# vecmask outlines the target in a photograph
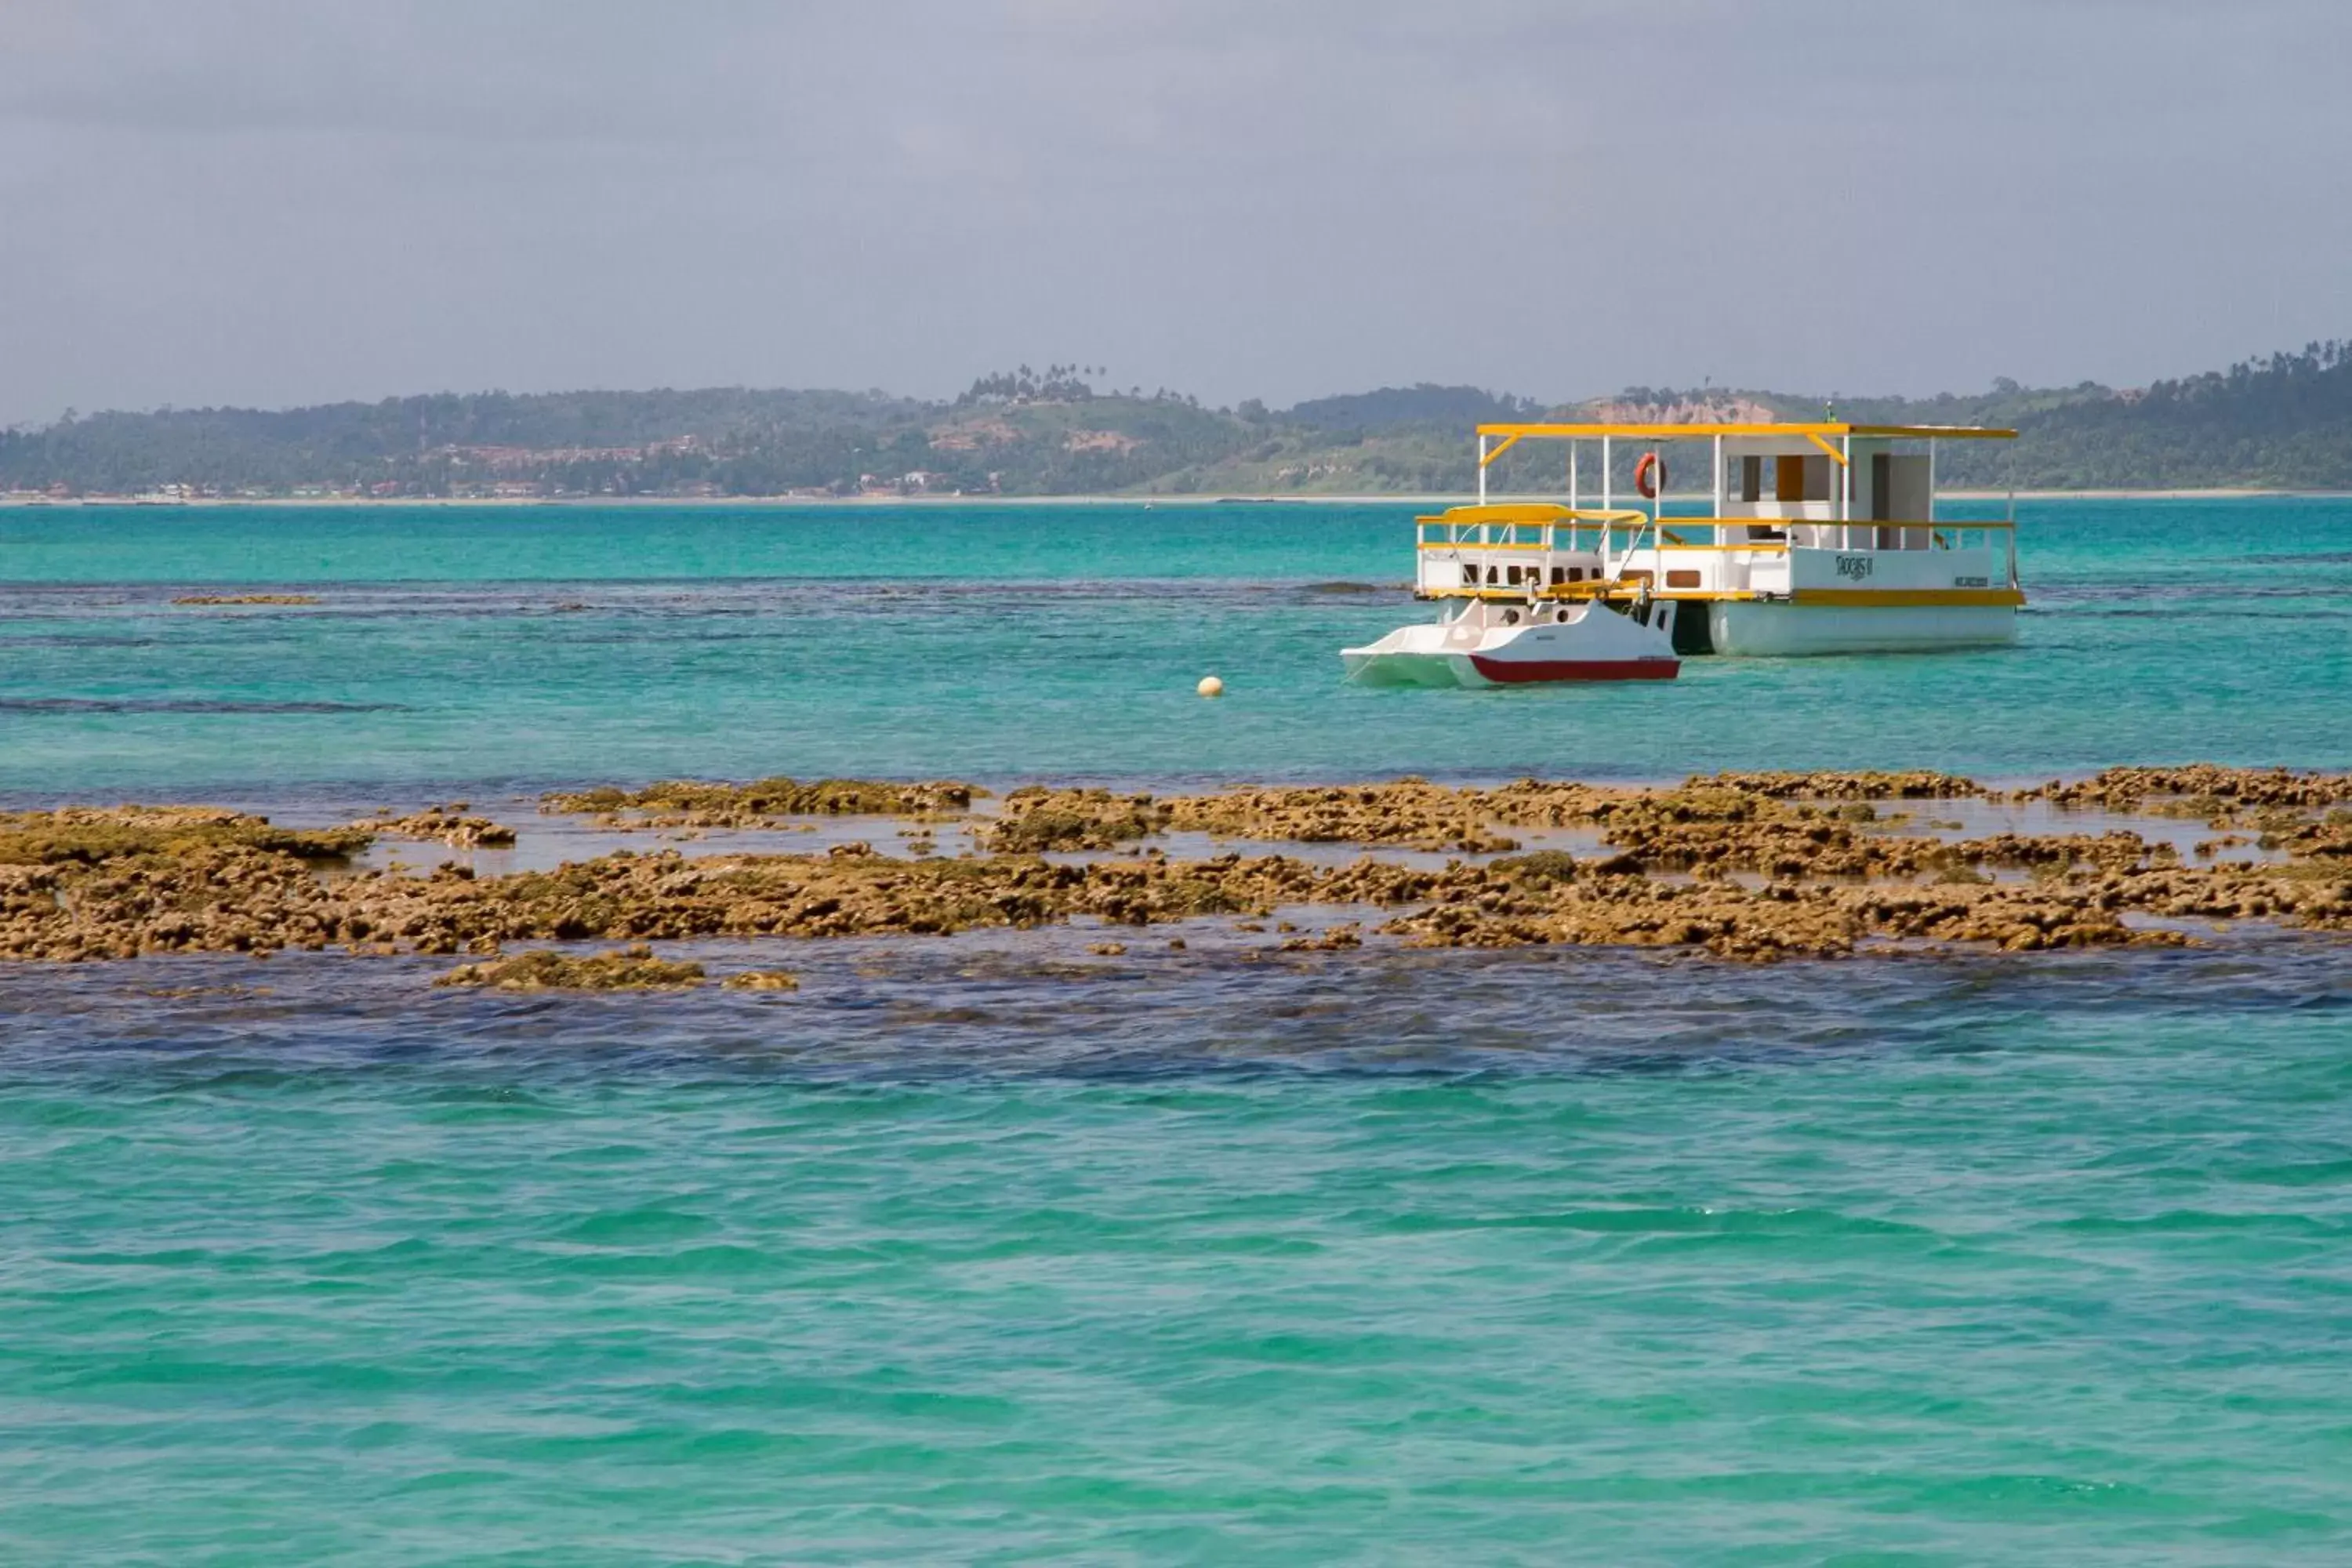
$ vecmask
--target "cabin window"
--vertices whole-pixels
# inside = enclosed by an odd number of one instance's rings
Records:
[[[1683,588],[1695,589],[1700,587],[1701,573],[1694,569],[1671,569],[1666,574],[1665,581],[1667,588]]]
[[[1801,455],[1781,455],[1776,461],[1775,500],[1781,502],[1800,502],[1806,499],[1804,465],[1806,459]]]
[[[1477,586],[1479,580],[1479,568],[1474,563],[1465,563],[1462,569],[1464,585]]]
[[[1549,579],[1550,584],[1555,586],[1562,584],[1566,580],[1566,573],[1564,568],[1556,565],[1549,568]]]
[[[1839,489],[1832,458],[1819,450],[1731,454],[1726,458],[1723,501],[1763,508],[1790,507],[1834,500]]]

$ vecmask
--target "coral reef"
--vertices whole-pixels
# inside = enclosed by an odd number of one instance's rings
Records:
[[[1919,944],[1977,943],[2012,951],[2185,942],[2182,924],[2252,920],[2352,931],[2352,811],[2321,809],[2344,790],[2336,775],[2235,775],[2211,769],[2196,781],[2213,798],[2262,800],[2273,861],[2186,864],[2172,846],[2119,827],[2094,835],[1998,833],[1960,842],[1903,833],[1868,809],[1866,790],[1958,790],[1940,775],[1729,775],[1653,790],[1526,781],[1491,790],[1449,790],[1417,780],[1349,788],[1255,790],[1164,800],[1066,789],[1015,793],[982,857],[899,858],[855,842],[815,855],[622,851],[547,869],[486,877],[454,863],[424,876],[337,867],[393,823],[302,832],[216,808],[132,806],[0,815],[0,957],[69,960],[292,948],[493,954],[510,942],[924,935],[1087,921],[1131,929],[1216,916],[1257,932],[1282,910],[1379,910],[1380,924],[1345,923],[1282,942],[1286,949],[1339,949],[1380,936],[1423,947],[1581,943],[1693,948],[1743,961],[1836,956]],[[1363,844],[1372,854],[1336,867],[1281,854],[1041,858],[1039,847],[1098,847],[1178,827],[1249,837]],[[1556,848],[1432,866],[1380,858],[1400,847],[1508,844],[1488,822],[1597,828],[1602,852],[1578,857]],[[452,984],[552,984],[554,954],[461,969]],[[960,786],[893,786],[928,810]],[[435,823],[468,823],[458,803],[426,816]]]

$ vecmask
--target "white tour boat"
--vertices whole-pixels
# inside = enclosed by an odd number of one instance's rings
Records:
[[[2020,605],[2012,499],[2002,520],[1939,517],[1935,481],[1936,447],[1942,440],[2013,438],[2013,430],[1968,427],[1825,424],[1496,424],[1479,426],[1479,502],[1418,520],[1416,596],[1462,604],[1441,622],[1404,627],[1366,647],[1342,650],[1350,677],[1366,683],[1466,685],[1673,676],[1685,655],[1774,656],[1965,647],[2010,642]],[[1486,501],[1488,468],[1505,452],[1528,440],[1566,442],[1567,503]],[[1670,514],[1664,502],[1667,442],[1706,443],[1712,490],[1706,511]],[[1633,472],[1641,507],[1615,504],[1616,442],[1648,443]],[[1599,505],[1585,505],[1581,478],[1587,444],[1598,445]]]

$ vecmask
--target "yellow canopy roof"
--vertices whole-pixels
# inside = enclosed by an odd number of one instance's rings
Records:
[[[1801,437],[1834,437],[2014,438],[2015,429],[1973,426],[1858,425],[1844,423],[1728,424],[1558,424],[1499,423],[1478,425],[1477,434],[1518,438],[1591,438],[1623,437],[1643,439]]]

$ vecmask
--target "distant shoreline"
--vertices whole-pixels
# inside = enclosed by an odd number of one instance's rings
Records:
[[[788,496],[696,497],[612,496],[442,498],[425,497],[205,497],[155,501],[112,496],[48,500],[0,495],[0,510],[169,510],[232,508],[288,509],[369,509],[715,508],[747,509],[968,506],[1179,507],[1282,504],[1448,507],[1475,503],[1470,496],[1386,493],[1359,494],[1321,493],[1263,495],[941,495],[828,497]],[[2204,489],[2019,489],[2013,493],[2021,500],[2126,500],[2352,499],[2352,491],[2231,487]],[[1948,500],[2007,500],[2010,490],[1953,489],[1938,497]],[[1557,494],[1491,497],[1496,502],[1560,502]],[[1705,494],[1668,494],[1671,503],[1706,502]]]

